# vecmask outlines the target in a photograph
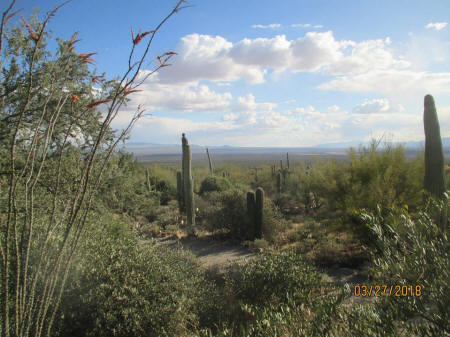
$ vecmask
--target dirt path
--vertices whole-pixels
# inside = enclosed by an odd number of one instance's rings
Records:
[[[164,244],[174,248],[180,246],[184,249],[191,251],[200,261],[202,265],[208,268],[215,267],[224,267],[235,262],[242,262],[247,259],[254,258],[257,254],[253,252],[249,249],[239,245],[227,242],[219,241],[207,238],[186,238],[179,240],[175,238],[162,238],[157,240],[160,244]]]

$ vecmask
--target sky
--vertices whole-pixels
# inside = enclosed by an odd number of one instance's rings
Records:
[[[174,51],[178,54],[171,59],[171,64],[148,78],[141,86],[142,91],[129,96],[131,100],[112,125],[119,129],[127,124],[139,103],[149,113],[139,120],[131,134],[129,142],[171,144],[180,143],[181,133],[186,133],[190,143],[206,146],[210,145],[294,147],[313,146],[318,144],[368,140],[384,136],[394,141],[423,140],[423,97],[431,93],[435,99],[443,137],[450,137],[450,0],[341,0],[286,0],[280,1],[258,0],[190,0],[187,7],[172,16],[155,37],[143,76],[155,66],[156,57],[168,51]],[[82,40],[77,45],[77,52],[96,52],[94,69],[112,79],[126,71],[129,52],[132,46],[130,28],[135,32],[153,29],[176,3],[170,0],[135,0],[131,1],[103,0],[74,0],[61,8],[49,24],[55,35],[68,40],[76,30]],[[44,13],[60,2],[45,0],[17,0],[17,8],[24,8],[23,14],[28,17],[37,6]]]

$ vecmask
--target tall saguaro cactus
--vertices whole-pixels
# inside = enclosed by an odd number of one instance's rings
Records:
[[[262,235],[263,211],[264,199],[264,191],[260,186],[256,191],[255,195],[256,199],[255,206],[256,206],[255,213],[255,238],[261,239]]]
[[[290,168],[289,155],[290,154],[286,153],[286,158],[287,164],[286,162],[287,168],[288,171]]]
[[[190,147],[184,133],[182,135],[182,161],[183,179],[184,201],[184,205],[186,210],[187,222],[190,232],[193,232],[193,226],[195,226],[195,217],[194,198],[192,170],[192,164],[191,166],[192,159],[192,155]]]
[[[180,215],[184,210],[184,192],[183,183],[182,172],[178,171],[177,172],[177,197],[179,208]]]
[[[446,190],[445,181],[444,156],[441,137],[440,134],[440,128],[434,100],[431,95],[426,95],[424,99],[424,120],[425,142],[425,165],[424,188],[432,197],[443,199]],[[441,215],[439,223],[442,228],[446,228],[446,213]]]

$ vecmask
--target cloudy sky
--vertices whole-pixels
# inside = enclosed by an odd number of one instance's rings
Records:
[[[450,137],[450,11],[449,0],[388,0],[366,1],[285,0],[281,1],[257,0],[189,0],[192,7],[184,9],[171,18],[158,35],[152,47],[150,61],[168,50],[179,53],[171,61],[171,66],[148,78],[115,122],[117,129],[126,124],[135,106],[140,103],[152,115],[142,118],[133,131],[130,141],[167,144],[178,143],[182,132],[187,133],[191,143],[202,145],[269,146],[308,146],[325,143],[366,140],[386,134],[397,141],[423,140],[423,95],[430,93],[435,97],[443,137]],[[135,0],[131,1],[105,0],[74,0],[59,11],[49,27],[66,40],[77,30],[82,40],[77,46],[79,52],[97,52],[95,68],[111,77],[119,76],[126,68],[131,42],[130,26],[136,31],[152,29],[176,2],[169,0]],[[57,3],[48,0],[18,1],[18,7],[24,7],[27,15],[36,5],[44,12]]]

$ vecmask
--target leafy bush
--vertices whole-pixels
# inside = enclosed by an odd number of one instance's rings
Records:
[[[59,327],[59,336],[176,336],[185,335],[192,327],[212,325],[211,320],[217,320],[221,312],[214,287],[207,282],[204,274],[189,254],[183,251],[152,244],[142,245],[138,243],[136,238],[122,223],[112,222],[106,229],[97,223],[98,228],[92,228],[86,238],[86,242],[74,264],[74,268],[63,296],[61,307],[61,323]]]
[[[417,216],[411,216],[406,209],[394,208],[390,209],[387,215],[383,215],[379,207],[376,213],[362,212],[361,217],[372,231],[377,249],[373,253],[374,265],[372,272],[377,279],[386,284],[412,285],[412,290],[416,295],[416,286],[419,286],[420,296],[391,296],[382,298],[380,309],[389,313],[398,321],[405,322],[405,329],[413,333],[410,335],[431,336],[443,336],[450,333],[450,295],[448,285],[450,266],[450,247],[448,239],[448,233],[442,233],[429,216],[434,211],[430,209],[419,212]],[[445,206],[434,203],[433,207],[439,211]]]
[[[221,192],[230,189],[231,185],[228,179],[220,177],[210,176],[204,179],[201,183],[200,187],[199,194],[202,195],[207,192]]]
[[[239,271],[229,274],[228,284],[236,298],[247,304],[262,304],[283,302],[289,295],[298,300],[302,301],[313,295],[321,281],[321,276],[310,263],[307,263],[300,254],[291,251],[284,253],[265,253],[250,261],[246,264],[239,267]]]

